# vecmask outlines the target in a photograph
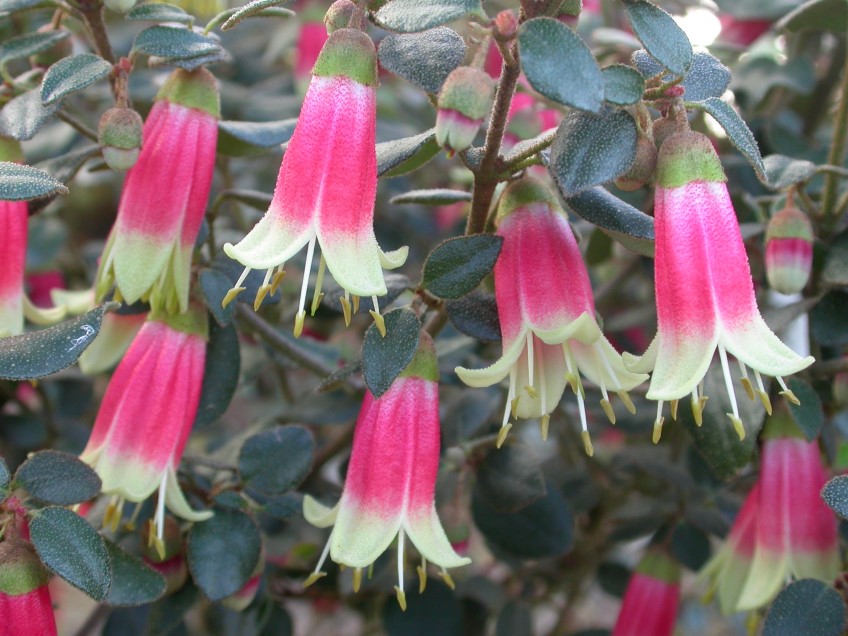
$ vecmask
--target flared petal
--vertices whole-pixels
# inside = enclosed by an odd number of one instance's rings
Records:
[[[166,474],[165,505],[172,513],[187,521],[198,522],[206,520],[212,517],[214,513],[211,511],[197,511],[192,508],[186,499],[179,485],[174,467],[169,467]]]
[[[380,263],[383,269],[390,270],[400,267],[405,263],[408,256],[409,249],[407,245],[389,252],[384,252],[380,249]]]
[[[516,363],[521,355],[526,344],[526,330],[519,334],[519,337],[514,338],[509,347],[497,361],[488,367],[474,370],[456,366],[455,371],[460,379],[470,387],[478,388],[490,386],[499,382],[509,374],[510,370]]]
[[[659,347],[658,336],[655,336],[646,350],[641,356],[637,356],[628,352],[622,353],[622,360],[626,369],[635,373],[648,373],[652,371],[656,364],[656,360]]]
[[[534,330],[535,335],[544,342],[550,344],[560,344],[570,340],[574,340],[582,343],[589,344],[593,343],[602,337],[602,333],[593,315],[586,313],[582,313],[579,317],[572,321],[547,330],[539,329]]]
[[[332,526],[335,522],[337,517],[339,507],[339,503],[332,507],[325,506],[309,495],[306,495],[303,500],[303,510],[304,518],[312,525],[319,528],[324,528]]]
[[[450,568],[459,567],[471,563],[471,559],[457,554],[451,545],[440,522],[434,505],[431,501],[427,510],[421,510],[410,514],[403,525],[405,530],[413,544],[425,559],[443,568]]]
[[[801,357],[784,344],[769,328],[758,313],[745,323],[737,323],[734,329],[725,325],[722,331],[720,341],[730,353],[751,368],[771,376],[785,376],[803,370],[815,362],[812,356]]]
[[[597,342],[587,345],[577,341],[570,342],[569,346],[575,358],[580,373],[592,382],[613,391],[629,391],[648,379],[648,374],[629,371],[625,366],[621,356],[612,346],[605,336],[601,335]]]
[[[533,356],[533,372],[531,381],[527,346],[525,347],[515,365],[517,371],[516,380],[516,394],[515,413],[517,417],[527,419],[540,417],[553,411],[561,399],[567,383],[565,355],[562,346],[545,344],[535,336],[531,339],[534,347]],[[526,387],[532,388],[529,392]]]

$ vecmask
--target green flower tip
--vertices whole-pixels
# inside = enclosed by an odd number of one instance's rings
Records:
[[[466,66],[461,66],[450,72],[439,93],[437,106],[441,109],[453,110],[472,120],[482,120],[488,113],[491,107],[494,89],[494,83],[491,77],[483,70]]]
[[[342,28],[332,32],[329,36],[321,51],[313,69],[313,75],[319,77],[329,77],[344,76],[364,85],[376,87],[378,83],[377,78],[377,57],[374,43],[368,35],[356,29]]]
[[[767,226],[766,240],[789,238],[800,239],[810,243],[814,242],[814,235],[812,225],[807,215],[797,208],[788,207],[781,210],[774,215]]]
[[[153,310],[150,314],[150,320],[156,320],[164,323],[173,329],[182,332],[199,336],[204,339],[208,339],[208,320],[206,312],[201,305],[191,304],[186,312],[182,313],[169,313],[163,310]]]
[[[534,204],[543,204],[555,211],[561,211],[561,207],[556,196],[544,182],[534,177],[525,176],[517,180],[510,182],[504,190],[499,200],[497,218],[501,220],[518,209]]]
[[[354,12],[356,6],[352,0],[336,0],[327,11],[323,19],[328,35],[340,29],[347,27]]]
[[[779,406],[772,415],[766,418],[761,434],[763,440],[788,438],[805,439],[805,436],[792,417],[785,406]]]
[[[655,547],[648,550],[638,565],[636,569],[639,573],[664,582],[668,584],[675,584],[679,582],[680,576],[680,568],[678,564],[664,549]]]
[[[220,116],[220,100],[217,81],[212,73],[202,67],[192,71],[177,69],[172,72],[157,95],[156,100],[162,99],[191,108],[203,111],[217,118]]]
[[[564,0],[558,11],[558,16],[577,17],[579,16],[582,10],[582,0]]]
[[[19,141],[9,138],[0,136],[0,161],[20,163],[24,163],[24,157]]]
[[[695,181],[724,182],[726,178],[719,158],[710,140],[702,134],[692,131],[682,131],[669,136],[663,143],[660,149],[657,161],[657,185],[666,188],[680,187]]]
[[[399,377],[417,377],[433,381],[438,381],[439,377],[438,365],[434,342],[429,334],[421,329],[418,348],[411,361],[401,373]]]
[[[110,108],[100,118],[98,133],[100,146],[110,146],[123,149],[131,149],[139,147],[142,141],[143,122],[140,115],[134,110],[127,108]]]
[[[47,584],[48,580],[48,573],[41,563],[33,547],[30,543],[17,539],[8,539],[0,542],[0,593],[10,596],[21,596]]]

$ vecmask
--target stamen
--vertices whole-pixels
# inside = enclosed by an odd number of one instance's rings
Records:
[[[577,399],[582,431],[581,435],[584,445],[584,449],[588,456],[593,456],[594,451],[588,429],[584,399],[581,390],[576,393]]]
[[[496,441],[496,448],[500,449],[504,443],[507,437],[508,433],[512,427],[512,423],[508,423],[500,428]]]
[[[737,359],[740,369],[742,377],[741,376],[740,381],[747,395],[750,400],[755,400],[755,395],[753,387],[749,378],[747,369],[745,364],[741,360]]]
[[[549,431],[550,414],[543,414],[540,420],[541,436],[543,440],[547,440]]]
[[[404,528],[401,526],[398,536],[398,545],[397,560],[398,584],[395,588],[398,602],[402,610],[405,611],[407,606],[404,590],[404,577],[403,573],[404,567],[404,547],[405,535]]]
[[[243,291],[247,288],[242,286],[242,284],[252,269],[246,266],[233,288],[230,289],[222,300],[222,308],[225,308],[229,304]]]
[[[678,398],[670,401],[670,406],[671,416],[674,421],[678,420],[677,419],[677,415],[679,402]]]
[[[308,241],[306,258],[304,267],[303,278],[298,311],[296,318],[294,333],[295,337],[300,337],[303,328],[305,317],[305,307],[306,297],[314,252],[316,238],[313,237]]]
[[[118,495],[114,495],[104,514],[103,523],[103,528],[108,528],[114,533],[117,529],[122,516],[122,510],[124,502],[124,499]]]
[[[567,370],[565,378],[574,393],[577,394],[579,385],[579,376],[574,371],[572,367],[570,352],[570,349],[567,342],[562,344]]]
[[[324,295],[321,291],[326,268],[326,263],[322,251],[319,261],[319,265],[313,297],[311,305],[311,315],[314,316]]]
[[[382,337],[386,337],[386,329],[385,322],[383,316],[379,312],[379,306],[376,295],[372,295],[372,301],[374,309],[369,312],[373,319],[378,330]]]
[[[730,374],[728,361],[726,352],[723,345],[719,342],[718,349],[723,373],[727,390],[730,400],[733,413],[727,413],[741,441],[745,436],[745,430],[740,418],[735,393],[733,386],[732,378]]]
[[[614,425],[616,422],[616,417],[610,402],[609,397],[605,383],[601,377],[600,386],[603,398],[600,402],[602,408],[610,423]],[[609,366],[608,362],[603,356],[599,354],[597,347],[593,345],[592,350],[597,364],[601,362],[602,357],[605,364],[606,370],[610,377],[615,382],[617,382],[614,374]]]
[[[703,422],[703,411],[701,402],[698,393],[697,387],[693,390],[691,400],[691,406],[694,419],[697,426],[700,427]]]
[[[352,302],[353,312],[354,314],[358,313],[359,309],[360,301],[360,296],[356,295],[352,295]]]
[[[547,439],[550,416],[547,412],[547,398],[546,373],[544,364],[541,364],[539,370],[540,397],[541,415],[540,423],[542,439],[545,440]]]
[[[592,457],[594,453],[594,449],[589,432],[586,430],[581,432],[581,434],[584,445],[584,450],[588,456]]]
[[[282,263],[276,267],[277,271],[273,275],[271,283],[271,296],[275,295],[280,285],[285,278],[284,263]]]
[[[797,397],[788,387],[781,376],[776,376],[777,381],[783,390],[779,393],[782,395],[791,403],[796,406],[800,406],[801,402]]]
[[[125,524],[126,529],[131,532],[135,531],[136,527],[136,522],[141,510],[142,506],[139,501],[135,506],[130,518]]]
[[[167,475],[163,475],[159,485],[157,503],[155,518],[157,529],[157,537],[162,538],[164,531],[165,496],[165,493],[167,481]]]
[[[342,306],[344,318],[345,326],[348,327],[350,326],[352,318],[351,306],[349,298],[349,292],[345,291],[345,295],[340,298],[340,302]]]
[[[515,392],[516,379],[517,373],[515,367],[512,367],[510,371],[510,381],[502,423],[502,426],[498,434],[496,443],[496,447],[500,448],[505,440],[508,433],[512,426],[509,422],[509,418],[511,414],[514,418],[514,413],[511,413],[511,409]]]
[[[271,290],[271,286],[269,282],[274,268],[269,268],[266,272],[263,283],[258,289],[255,298],[253,308],[254,306],[254,311],[258,311],[264,298]]]
[[[618,396],[624,404],[626,408],[630,414],[636,414],[636,408],[627,392],[623,390],[620,390],[616,392]]]
[[[652,434],[652,441],[655,445],[658,443],[661,437],[662,430],[664,422],[664,418],[662,415],[663,400],[659,400],[657,406],[657,415],[654,424]]]
[[[317,564],[315,569],[304,582],[303,587],[306,588],[310,586],[323,577],[327,575],[327,573],[322,571],[321,570],[330,550],[332,534],[328,537],[327,541]]]
[[[425,591],[427,582],[426,563],[426,559],[422,557],[422,561],[420,565],[416,567],[419,578],[419,593],[423,593]]]
[[[354,568],[353,575],[352,588],[355,593],[358,593],[360,589],[362,580],[362,569],[357,567],[358,568]]]
[[[441,568],[440,575],[446,584],[451,590],[455,590],[456,586],[454,581],[445,568]]]
[[[534,340],[532,331],[528,331],[526,338],[526,343],[528,366],[528,383],[531,389],[531,391],[534,384]],[[528,390],[532,397],[536,397]]]
[[[768,393],[765,391],[763,382],[759,371],[754,368],[755,377],[758,387],[757,394],[768,415],[772,415],[772,407]]]

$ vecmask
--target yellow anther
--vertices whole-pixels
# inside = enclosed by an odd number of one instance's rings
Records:
[[[679,403],[679,400],[675,399],[670,401],[670,406],[671,416],[674,421],[678,420],[677,419],[677,415]]]
[[[496,442],[496,446],[499,450],[501,448],[505,440],[509,431],[512,427],[512,424],[508,422],[506,425],[502,426],[498,434]]]
[[[136,525],[134,521],[130,520],[129,520],[123,526],[126,531],[130,532],[134,532],[136,529]]]
[[[229,290],[223,299],[221,304],[222,308],[227,307],[241,292],[245,291],[246,287],[236,287]]]
[[[575,396],[578,392],[578,385],[579,387],[578,380],[576,374],[570,372],[566,372],[565,377],[566,380],[569,384]]]
[[[258,311],[260,307],[262,302],[267,295],[271,290],[271,285],[267,284],[259,287],[256,294],[253,307],[254,311]]]
[[[353,312],[354,314],[358,313],[360,304],[360,297],[356,295],[353,295],[352,298],[353,308]]]
[[[510,413],[511,417],[516,418],[517,416],[517,410],[520,396],[516,396],[510,403]]]
[[[538,399],[538,393],[535,388],[529,385],[528,385],[523,388],[532,399]]]
[[[321,578],[327,575],[327,573],[322,571],[323,572],[314,572],[307,577],[303,584],[303,587],[306,588],[312,585]]]
[[[350,326],[352,317],[351,306],[350,302],[345,296],[340,297],[340,302],[342,306],[344,318],[345,326]]]
[[[369,580],[373,578],[374,568],[374,563],[371,563],[368,567],[368,571],[367,576]]]
[[[160,559],[164,561],[166,556],[166,550],[164,542],[158,535],[154,535],[154,544],[156,552]]]
[[[626,391],[621,390],[617,392],[618,396],[624,404],[628,412],[632,414],[636,414],[636,408],[629,395]]]
[[[455,590],[456,586],[452,578],[446,570],[442,568],[440,575],[446,584],[451,590]]]
[[[354,593],[358,593],[360,589],[362,580],[362,568],[355,568],[353,574],[353,578],[352,585]]]
[[[613,426],[616,422],[616,417],[613,409],[609,400],[607,399],[602,399],[600,402],[601,407],[609,420]]]
[[[148,523],[148,529],[147,527],[148,534],[147,548],[153,547],[156,537],[156,527],[154,521],[151,519]]]
[[[586,454],[591,457],[594,453],[593,445],[588,431],[582,431],[582,438]]]
[[[340,564],[342,563],[338,564],[339,570],[341,572],[345,572],[347,568],[348,567],[344,564]]]
[[[369,312],[372,317],[379,332],[382,337],[386,337],[386,329],[385,322],[383,316],[374,310],[370,310]]]
[[[740,441],[744,440],[746,435],[746,431],[744,426],[740,418],[730,413],[727,414],[731,421],[737,434],[739,437]]]
[[[422,565],[418,565],[416,569],[419,577],[419,593],[423,593],[425,591],[427,582],[427,575],[425,567]]]
[[[324,292],[319,292],[314,295],[311,306],[311,315],[314,316],[317,311],[324,296]]]
[[[547,440],[549,431],[550,414],[543,414],[540,420],[541,436],[543,440]]]
[[[271,282],[271,296],[275,295],[286,274],[284,270],[280,270],[273,275]]]
[[[305,310],[300,310],[296,316],[294,331],[294,336],[298,339],[301,335],[304,327],[305,315]]]
[[[691,406],[694,419],[697,426],[700,427],[703,422],[703,412],[701,400],[693,397],[691,401]]]
[[[116,302],[123,303],[123,298],[121,293],[119,289],[116,287],[114,291],[112,300]]]
[[[791,403],[796,406],[800,406],[801,402],[791,390],[787,389],[779,392],[779,394],[783,396]]]
[[[407,607],[405,592],[398,586],[393,586],[396,592],[397,600],[402,611],[406,611]]]
[[[747,395],[750,400],[755,400],[755,394],[752,383],[749,378],[745,377],[739,379]]]
[[[757,391],[757,394],[766,411],[768,415],[772,415],[772,407],[769,395],[764,391]]]
[[[655,422],[653,427],[652,436],[652,440],[654,444],[658,443],[661,437],[664,421],[664,417],[659,417]]]

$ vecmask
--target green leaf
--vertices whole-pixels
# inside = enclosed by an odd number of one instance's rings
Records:
[[[540,499],[546,495],[546,489],[539,459],[530,447],[519,443],[511,443],[500,449],[491,448],[477,468],[476,494],[494,511],[506,513],[515,512]]]
[[[604,561],[598,567],[597,576],[599,585],[603,591],[612,596],[620,599],[624,596],[632,571],[622,564],[610,561]]]
[[[209,339],[206,349],[205,370],[202,384],[200,400],[193,427],[203,427],[216,421],[228,408],[238,384],[241,362],[238,335],[233,325],[221,327],[214,320],[209,327]]]
[[[284,495],[266,500],[262,502],[263,511],[277,519],[286,520],[302,516],[303,496],[299,493],[289,493]]]
[[[756,141],[751,131],[741,117],[730,105],[718,98],[713,97],[693,105],[702,109],[709,114],[722,126],[731,142],[747,160],[751,164],[761,181],[766,182],[765,167]]]
[[[194,71],[201,67],[215,63],[230,62],[233,58],[225,49],[218,47],[214,52],[202,55],[191,57],[175,56],[177,57],[165,57],[149,56],[147,64],[149,68],[155,68],[175,66],[188,71]]]
[[[408,593],[408,606],[405,611],[392,599],[383,604],[382,619],[385,633],[389,636],[463,636],[462,608],[454,593],[441,581],[429,579],[423,593],[413,595]]]
[[[177,636],[182,633],[177,628],[181,625],[184,615],[197,604],[199,597],[198,589],[190,581],[175,593],[167,595],[152,605],[148,614],[144,632],[144,636]],[[114,636],[126,636],[122,631]]]
[[[187,24],[192,24],[195,18],[179,7],[174,5],[162,2],[145,2],[135,6],[130,12],[125,15],[125,19],[130,20],[164,22],[175,22]]]
[[[87,521],[74,512],[65,508],[55,507],[47,507],[32,513],[30,524],[30,534],[32,543],[45,566],[70,584],[84,592],[96,601],[103,601],[108,596],[112,577],[109,556],[102,538]]]
[[[267,149],[279,146],[289,141],[294,132],[297,122],[297,118],[268,122],[219,121],[218,152],[232,156],[244,156],[264,153]]]
[[[231,303],[222,308],[222,300],[233,286],[233,282],[225,273],[213,268],[202,268],[198,277],[201,291],[207,307],[217,325],[223,327],[230,324],[234,315],[236,307],[236,303]]]
[[[220,46],[213,38],[202,35],[181,27],[162,26],[158,25],[143,29],[136,37],[133,43],[132,53],[141,53],[146,55],[172,59],[187,59],[216,54],[220,52]]]
[[[17,487],[21,487],[34,498],[46,503],[65,506],[84,502],[93,498],[100,492],[101,481],[96,472],[72,454],[54,450],[43,450],[32,455],[16,470],[15,479]]]
[[[255,16],[267,8],[282,4],[289,0],[254,0],[239,8],[228,18],[221,27],[221,32],[226,31],[232,28],[245,19]],[[294,16],[295,12],[287,9],[283,9],[287,14]]]
[[[571,197],[594,186],[613,180],[628,170],[636,157],[637,131],[635,120],[627,111],[608,108],[598,115],[588,113],[572,111],[562,121],[551,149],[549,170],[564,197]]]
[[[140,559],[128,553],[116,544],[110,541],[104,541],[107,550],[112,570],[112,584],[105,601],[109,606],[135,606],[144,605],[159,600],[166,592],[166,582],[163,576],[148,566]]]
[[[21,380],[29,380],[44,377],[67,367],[74,363],[93,340],[99,332],[103,315],[106,310],[117,307],[117,303],[106,303],[76,318],[45,329],[0,339],[0,379]]]
[[[376,144],[377,169],[378,176],[394,177],[399,176],[420,168],[428,162],[439,152],[440,148],[435,140],[435,128],[414,136]]]
[[[384,314],[386,333],[384,338],[373,323],[365,333],[362,350],[363,372],[366,385],[376,399],[386,392],[397,377],[410,363],[418,347],[420,335],[420,323],[415,313],[407,307],[402,307]]]
[[[843,231],[834,239],[827,252],[823,269],[821,279],[824,284],[836,287],[843,286],[848,286],[848,231]]]
[[[384,279],[387,289],[387,294],[379,298],[379,305],[383,307],[389,306],[402,294],[411,288],[411,284],[407,276],[394,272],[385,272]],[[321,307],[327,307],[339,313],[344,312],[340,300],[346,293],[337,283],[333,282],[324,284],[325,296],[321,303]],[[362,297],[360,301],[360,311],[367,312],[374,309],[371,297]]]
[[[261,549],[261,538],[259,530],[254,521],[246,514],[240,511],[225,509],[216,509],[215,514],[211,519],[193,525],[189,533],[187,553],[189,569],[193,579],[207,598],[212,601],[219,601],[237,592],[251,577],[259,560]]]
[[[804,635],[827,636],[841,636],[846,626],[845,602],[838,592],[828,583],[810,579],[801,579],[790,584],[776,597],[765,619],[762,636],[795,636]]]
[[[731,71],[716,58],[707,52],[698,52],[693,55],[693,60],[684,80],[680,85],[685,89],[684,98],[688,101],[702,101],[712,97],[721,97],[727,89],[731,80]],[[632,53],[631,59],[643,77],[651,77],[664,73],[665,69],[662,65],[651,57],[643,48]],[[661,78],[665,82],[673,80],[675,75],[667,73]]]
[[[4,105],[0,112],[0,135],[13,138],[19,141],[28,141],[50,120],[57,109],[59,105],[44,106],[41,101],[40,88],[34,88],[19,95]]]
[[[55,179],[62,183],[66,183],[70,181],[88,160],[100,154],[100,147],[96,144],[84,146],[76,150],[36,163],[35,167],[48,173]]]
[[[480,0],[391,0],[382,7],[375,15],[375,22],[386,30],[407,33],[424,31],[453,21],[465,17],[476,17],[483,21],[488,19],[482,8]]]
[[[821,492],[821,496],[823,500],[836,514],[845,519],[848,519],[848,475],[839,475],[827,482]]]
[[[793,419],[803,432],[808,441],[813,441],[818,437],[824,424],[824,414],[822,402],[817,392],[806,381],[794,376],[787,378],[787,385],[800,401],[800,406],[787,401],[790,413]]]
[[[509,601],[503,608],[498,616],[495,631],[495,636],[533,636],[532,612],[526,603],[519,601]]]
[[[670,549],[676,560],[689,569],[695,572],[701,569],[708,560],[711,554],[710,542],[708,536],[701,530],[687,523],[680,523],[674,529],[671,540]]]
[[[438,27],[421,33],[407,34],[390,34],[380,42],[378,53],[379,62],[383,68],[429,93],[438,93],[447,76],[464,61],[466,53],[466,46],[463,38],[454,31],[445,27]]]
[[[810,324],[812,335],[820,345],[837,347],[848,344],[848,293],[840,290],[835,290],[827,293],[810,312]]]
[[[61,183],[42,170],[25,165],[9,162],[0,162],[0,200],[7,201],[22,201],[69,193],[68,189]]]
[[[434,189],[414,190],[392,197],[389,201],[390,204],[416,204],[434,206],[448,205],[459,202],[470,201],[472,197],[469,192],[462,190],[443,189]]]
[[[519,28],[518,41],[522,68],[531,86],[542,95],[559,103],[586,111],[597,112],[602,108],[605,92],[605,80],[591,52],[581,38],[564,24],[552,18],[535,18],[523,23]]]
[[[460,299],[447,300],[445,307],[450,321],[460,332],[483,342],[501,342],[501,335],[497,305],[494,295],[477,291],[473,291]]]
[[[71,93],[81,90],[90,85],[107,77],[112,72],[112,65],[104,59],[92,53],[84,53],[64,58],[49,67],[44,76],[40,91],[41,100],[44,105],[50,105]]]
[[[423,270],[422,286],[438,297],[448,299],[457,299],[474,290],[485,277],[491,272],[500,253],[503,242],[502,237],[489,234],[480,234],[451,238],[437,245],[427,257]]]
[[[679,76],[685,75],[693,61],[693,52],[688,37],[669,14],[655,5],[645,0],[623,0],[626,14],[636,36],[641,41],[648,53],[670,71]]]
[[[0,64],[4,64],[10,61],[28,57],[51,48],[57,43],[63,40],[69,36],[71,32],[62,30],[54,30],[52,31],[32,33],[11,38],[0,44]]]
[[[1,456],[0,459],[0,503],[8,496],[9,490],[9,486],[12,479],[5,461]]]
[[[809,161],[797,159],[779,154],[774,154],[766,156],[763,161],[765,176],[765,183],[773,190],[785,190],[796,184],[806,181],[816,174],[816,165]]]
[[[242,479],[249,487],[267,495],[278,495],[283,494],[295,488],[305,479],[312,467],[315,443],[312,434],[306,429],[300,426],[277,426],[270,430],[264,431],[248,438],[242,446],[239,454],[238,467]]]
[[[645,89],[645,83],[641,74],[632,67],[622,64],[615,64],[601,69],[605,88],[605,100],[616,105],[625,105],[634,104],[640,100]]]
[[[0,14],[5,13],[12,13],[33,7],[42,3],[46,4],[46,0],[0,0]]]
[[[778,30],[783,30],[795,33],[807,30],[826,31],[834,32],[841,36],[845,35],[848,18],[848,3],[843,0],[812,0],[802,4],[786,15],[775,25]]]

